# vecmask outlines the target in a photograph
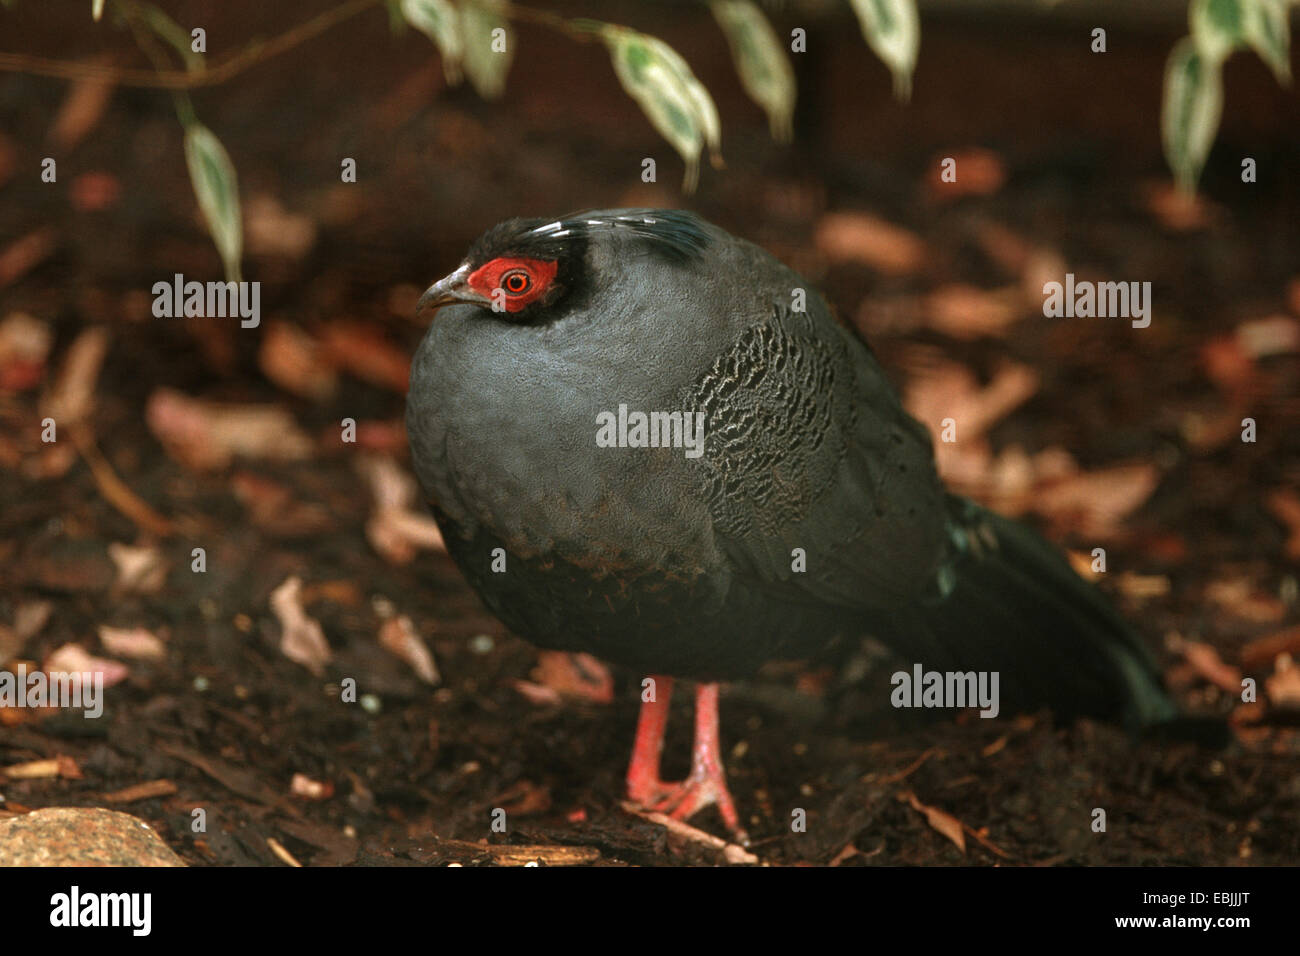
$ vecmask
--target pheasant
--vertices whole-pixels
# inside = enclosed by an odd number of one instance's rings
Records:
[[[910,662],[998,674],[1003,711],[1048,705],[1063,715],[1092,715],[1143,728],[1176,714],[1147,650],[1105,599],[1035,532],[946,491],[936,472],[928,429],[907,414],[865,341],[837,321],[809,284],[766,252],[685,211],[619,209],[581,213],[557,219],[510,219],[486,231],[455,270],[424,293],[418,309],[437,313],[413,361],[406,418],[414,465],[454,560],[489,608],[516,633],[543,647],[592,653],[647,677],[627,781],[629,799],[683,818],[714,804],[733,835],[745,837],[724,773],[718,734],[718,681],[745,678],[772,659],[807,657],[838,634],[871,633]],[[697,680],[693,767],[684,783],[661,781],[659,763],[674,678]]]

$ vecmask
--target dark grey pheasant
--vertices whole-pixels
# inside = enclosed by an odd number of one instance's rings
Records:
[[[455,560],[490,608],[514,631],[544,647],[586,651],[658,678],[658,694],[644,705],[628,782],[632,798],[686,815],[715,801],[732,830],[740,829],[717,756],[715,684],[698,689],[695,767],[685,784],[665,785],[658,778],[658,756],[673,676],[709,681],[746,676],[768,659],[805,656],[839,633],[871,632],[906,658],[932,668],[999,671],[1003,710],[1049,704],[1064,714],[1091,714],[1142,727],[1175,714],[1145,649],[1104,600],[1032,531],[945,492],[936,474],[928,431],[906,414],[867,345],[841,325],[800,277],[760,249],[681,210],[608,210],[548,220],[510,220],[486,232],[458,270],[426,291],[421,308],[443,308],[422,343],[412,369],[407,421],[415,466]],[[620,408],[705,414],[705,451],[694,459],[677,447],[601,447],[596,423]]]

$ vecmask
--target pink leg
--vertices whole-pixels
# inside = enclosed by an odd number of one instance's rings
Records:
[[[653,675],[656,690],[655,699],[648,701],[643,700],[639,714],[631,761],[627,773],[627,790],[629,799],[645,807],[664,799],[674,785],[666,784],[660,779],[660,761],[674,683],[673,677]]]
[[[718,683],[698,684],[696,694],[695,737],[690,775],[682,784],[667,784],[659,779],[659,763],[672,685],[671,678],[655,678],[662,689],[657,701],[643,703],[628,778],[628,797],[636,802],[670,814],[675,819],[684,820],[710,805],[716,805],[725,824],[739,843],[748,844],[748,838],[741,826],[725,778],[719,743]]]

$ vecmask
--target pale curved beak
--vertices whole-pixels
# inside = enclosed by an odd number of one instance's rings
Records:
[[[467,281],[471,271],[470,262],[464,262],[454,271],[428,288],[418,301],[416,311],[417,317],[435,313],[437,309],[444,305],[458,302],[479,305],[490,305],[492,301],[470,288]]]

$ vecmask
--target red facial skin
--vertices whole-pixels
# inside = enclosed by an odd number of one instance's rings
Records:
[[[516,313],[541,297],[546,293],[555,277],[558,266],[558,262],[526,258],[501,257],[492,260],[471,273],[466,282],[475,292],[492,299],[497,289],[503,290],[505,312]]]

